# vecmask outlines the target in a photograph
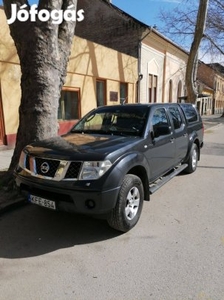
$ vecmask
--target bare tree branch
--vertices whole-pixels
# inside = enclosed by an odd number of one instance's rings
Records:
[[[172,40],[178,44],[180,44],[189,50],[189,46],[193,38],[194,28],[196,21],[197,16],[195,6],[196,0],[190,0],[186,1],[186,5],[180,6],[172,12],[166,12],[162,11],[160,14],[160,18],[165,24],[161,31],[166,35]],[[209,1],[205,33],[202,40],[200,45],[200,49],[202,49],[204,54],[207,52],[210,58],[211,54],[213,54],[217,57],[217,55],[223,54],[224,44],[224,1],[218,0],[211,0]],[[186,35],[188,37],[186,40]]]

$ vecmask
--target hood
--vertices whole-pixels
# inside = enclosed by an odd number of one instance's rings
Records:
[[[63,160],[101,160],[108,159],[115,160],[119,156],[133,148],[134,144],[141,138],[137,137],[131,137],[111,135],[96,135],[71,133],[62,137],[56,137],[32,143],[32,144],[27,146],[26,149],[31,155],[47,158],[59,159]]]

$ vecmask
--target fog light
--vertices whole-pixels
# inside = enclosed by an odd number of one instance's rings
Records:
[[[94,203],[96,202],[90,199],[89,199],[85,201],[85,204],[87,208],[91,209],[95,208],[96,204]]]

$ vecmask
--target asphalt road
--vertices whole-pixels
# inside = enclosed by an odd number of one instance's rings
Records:
[[[54,212],[30,205],[0,216],[0,300],[15,300],[38,299],[45,300],[65,299],[90,300],[127,300],[224,300],[224,137],[224,125],[212,128],[205,134],[205,144],[197,171],[190,175],[180,175],[172,180],[153,195],[150,202],[145,202],[141,219],[135,228],[126,234],[119,234],[113,230],[103,221],[80,216]]]

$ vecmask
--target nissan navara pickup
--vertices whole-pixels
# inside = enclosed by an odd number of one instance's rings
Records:
[[[203,124],[201,118],[194,105],[188,104],[125,104],[99,107],[91,111],[79,121],[66,135],[35,142],[25,147],[21,154],[18,166],[15,171],[15,179],[18,189],[26,195],[29,202],[54,210],[61,210],[95,216],[105,217],[109,225],[119,231],[126,232],[135,226],[140,217],[144,200],[149,200],[151,195],[172,178],[181,172],[190,173],[195,172],[200,155],[200,151],[203,145]]]

